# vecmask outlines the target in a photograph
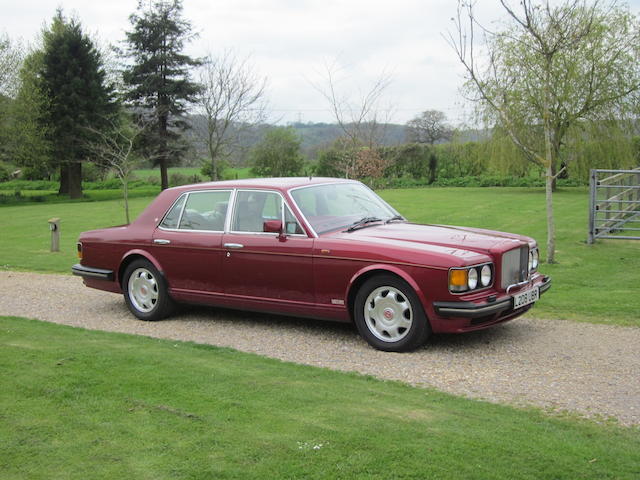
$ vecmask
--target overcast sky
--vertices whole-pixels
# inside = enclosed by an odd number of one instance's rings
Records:
[[[392,122],[403,123],[427,109],[442,110],[455,125],[464,122],[467,109],[458,92],[462,82],[462,69],[453,52],[442,36],[454,28],[451,19],[457,7],[454,0],[184,0],[184,17],[191,21],[199,36],[188,48],[188,53],[199,57],[210,51],[215,55],[230,48],[242,55],[250,55],[257,71],[268,79],[268,96],[271,120],[285,123],[294,121],[313,122],[333,122],[327,102],[313,85],[323,85],[325,65],[335,65],[338,92],[357,99],[360,92],[365,92],[384,71],[393,79],[385,92],[383,107],[390,109]],[[97,35],[103,43],[122,41],[130,26],[128,17],[136,8],[138,0],[107,0],[97,1],[75,0],[0,0],[3,14],[0,32],[31,44],[45,23],[49,23],[58,6],[79,18],[86,32]],[[477,5],[478,16],[484,24],[500,20],[502,13],[498,0],[478,0]],[[640,0],[629,1],[633,12],[640,12]]]

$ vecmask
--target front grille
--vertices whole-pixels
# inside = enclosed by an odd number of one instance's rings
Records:
[[[524,247],[518,248],[505,252],[502,257],[501,280],[501,286],[504,290],[510,285],[516,284],[527,280],[528,276],[528,268],[529,248],[525,245]]]

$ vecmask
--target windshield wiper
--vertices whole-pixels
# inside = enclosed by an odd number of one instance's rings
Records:
[[[380,218],[372,216],[366,216],[351,224],[349,227],[346,231],[349,232],[353,231],[357,229],[362,228],[366,226],[371,223],[376,222],[383,221]]]
[[[405,221],[405,219],[403,216],[399,215],[396,215],[390,218],[385,221],[385,224],[387,224],[393,221],[398,220]]]

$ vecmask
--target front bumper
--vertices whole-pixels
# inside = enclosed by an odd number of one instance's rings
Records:
[[[111,270],[95,268],[84,266],[80,264],[75,264],[72,268],[72,274],[80,276],[87,278],[103,280],[112,281],[114,280],[114,272]]]
[[[480,303],[468,302],[434,302],[433,306],[437,315],[444,317],[472,318],[479,318],[492,316],[506,311],[512,309],[513,303],[513,298],[509,296],[502,299]],[[546,292],[551,286],[551,278],[545,275],[542,281],[539,285],[539,291],[540,295]]]

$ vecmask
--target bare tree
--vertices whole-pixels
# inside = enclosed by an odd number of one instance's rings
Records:
[[[579,129],[584,122],[596,119],[620,117],[632,94],[640,89],[638,62],[639,31],[637,19],[614,1],[602,6],[600,1],[566,0],[554,7],[548,0],[540,4],[531,0],[520,0],[517,7],[511,6],[507,0],[500,0],[508,20],[502,31],[493,32],[479,24],[475,16],[474,2],[459,0],[454,32],[447,37],[467,73],[467,90],[489,120],[503,129],[528,159],[546,171],[547,263],[555,263],[555,229],[552,192],[555,179],[563,171],[561,155],[567,133],[573,129]],[[478,30],[482,38],[480,43],[476,37]],[[484,50],[478,50],[479,43],[485,46]]]
[[[198,95],[196,101],[198,112],[202,117],[203,122],[196,122],[195,130],[206,146],[209,158],[211,180],[219,180],[221,167],[220,161],[228,157],[232,149],[238,142],[238,138],[242,131],[265,120],[265,98],[266,78],[258,77],[248,57],[240,58],[230,50],[218,57],[208,55],[204,60],[199,79],[202,89]]]
[[[372,148],[379,145],[385,133],[385,128],[391,117],[391,110],[387,108],[382,108],[381,104],[384,93],[391,82],[391,75],[386,72],[380,74],[366,92],[353,95],[338,91],[338,82],[336,78],[338,71],[336,63],[332,65],[324,64],[324,77],[321,84],[313,84],[314,88],[325,98],[329,105],[333,116],[351,148],[365,147]]]
[[[138,137],[144,132],[146,125],[134,121],[131,116],[123,112],[117,117],[106,120],[108,127],[103,130],[90,129],[94,140],[88,146],[95,157],[95,163],[114,172],[122,184],[126,223],[130,223],[128,196],[128,185],[138,164],[134,150]]]
[[[451,139],[453,135],[453,128],[447,122],[447,117],[443,112],[436,110],[426,110],[416,117],[407,122],[407,138],[410,142],[421,143],[432,145],[438,141],[443,140],[447,141]]]

